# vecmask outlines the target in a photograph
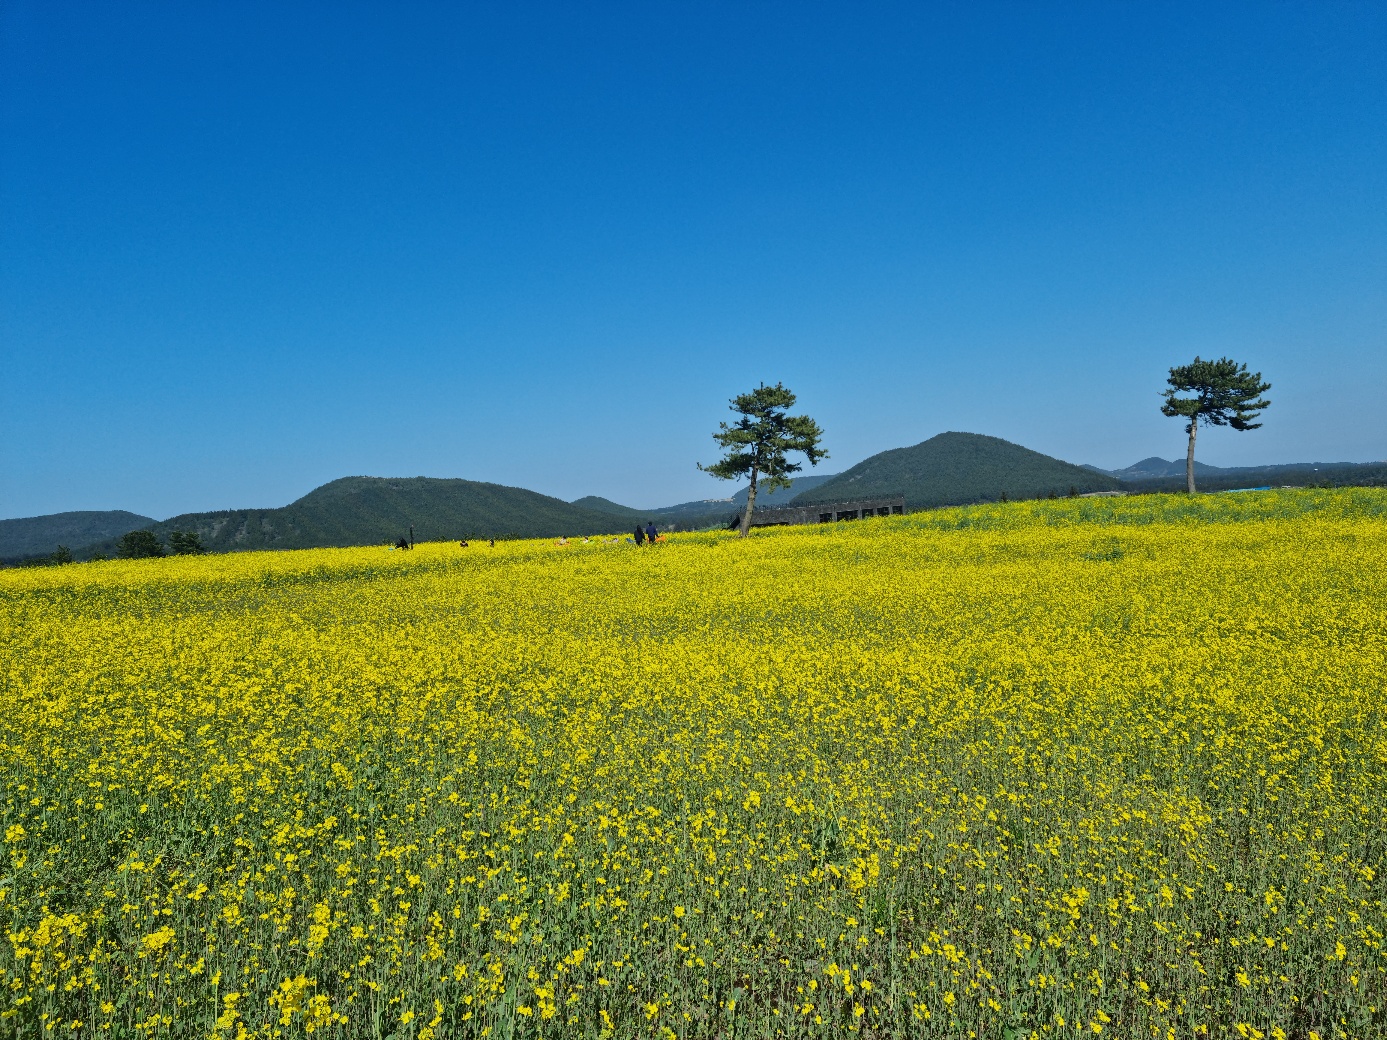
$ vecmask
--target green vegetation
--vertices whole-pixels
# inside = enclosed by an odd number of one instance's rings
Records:
[[[607,499],[597,496],[586,496],[569,504],[576,508],[625,518],[629,521],[643,520],[654,514],[650,511],[645,511],[622,505]]]
[[[1387,485],[1387,462],[1361,463],[1302,463],[1247,467],[1215,467],[1196,462],[1194,467],[1199,489],[1206,491],[1215,491],[1262,486],[1283,487],[1367,487]],[[1123,470],[1106,471],[1119,478],[1127,489],[1140,492],[1187,490],[1185,462],[1169,463],[1154,457]],[[1160,463],[1167,467],[1163,472]]]
[[[659,528],[686,532],[725,528],[730,518],[743,510],[750,488],[742,488],[726,499],[704,499],[648,509],[631,508],[597,496],[590,496],[573,501],[574,506],[626,518],[629,522],[653,520]],[[758,490],[757,503],[763,506],[780,506],[788,504],[796,495],[813,489],[834,478],[835,474],[800,474],[789,478],[789,487],[768,489],[763,483]]]
[[[74,556],[68,547],[60,544],[53,553],[26,557],[11,566],[28,567],[38,567],[59,566],[74,562]]]
[[[286,507],[184,514],[149,526],[155,535],[167,538],[175,553],[174,532],[191,539],[204,551],[216,552],[265,549],[289,549],[374,544],[406,536],[412,524],[418,541],[498,537],[538,537],[616,532],[626,527],[626,517],[580,507],[527,490],[458,479],[349,477],[326,484]],[[116,552],[115,544],[89,546],[86,551]]]
[[[1271,403],[1259,396],[1272,386],[1262,381],[1260,373],[1249,373],[1246,366],[1226,357],[1213,361],[1205,361],[1196,356],[1191,365],[1171,367],[1161,410],[1165,416],[1185,418],[1188,437],[1186,468],[1187,492],[1195,493],[1195,442],[1199,424],[1218,426],[1227,425],[1238,431],[1257,429],[1262,424],[1251,421]],[[1191,398],[1180,394],[1194,394]]]
[[[1030,499],[1069,495],[1071,487],[1079,493],[1122,489],[1121,483],[1113,477],[1059,460],[994,437],[967,433],[948,432],[914,446],[879,453],[794,499],[795,504],[904,494],[908,510],[1008,499]]]
[[[153,532],[146,530],[139,530],[126,533],[117,543],[116,554],[121,559],[137,559],[161,557],[165,555],[165,549]]]
[[[200,537],[196,531],[186,532],[173,529],[169,536],[169,548],[171,553],[175,555],[193,555],[202,554],[208,551],[201,541]]]
[[[768,531],[746,541],[718,532],[678,535],[656,550],[546,539],[465,550],[453,544],[196,557],[0,574],[0,645],[7,665],[0,742],[5,881],[0,886],[0,1037],[304,1040],[701,1040],[719,1038],[1338,1040],[1384,1036],[1386,814],[1387,490],[1357,489],[1023,501]]]
[[[59,544],[80,547],[118,537],[127,531],[155,524],[154,519],[125,511],[84,511],[66,512],[35,517],[0,520],[0,560],[11,563],[49,553]]]
[[[741,515],[740,535],[747,537],[755,505],[759,479],[769,490],[790,488],[792,475],[802,468],[801,464],[789,462],[787,455],[791,452],[803,454],[812,467],[828,455],[819,445],[823,432],[811,417],[787,415],[786,410],[794,405],[797,396],[778,382],[773,387],[761,386],[732,400],[730,408],[740,416],[733,424],[721,423],[713,438],[725,452],[724,458],[709,466],[699,464],[698,468],[721,480],[749,479],[746,503]]]
[[[743,488],[726,499],[707,499],[642,510],[591,495],[571,503],[522,489],[464,480],[352,477],[326,484],[287,507],[184,514],[159,522],[128,512],[74,512],[0,522],[0,559],[8,565],[43,566],[65,561],[57,546],[70,546],[73,559],[94,560],[118,555],[120,534],[144,529],[175,554],[378,544],[407,534],[412,523],[418,541],[497,537],[544,537],[619,532],[652,519],[661,530],[695,531],[724,528],[732,516],[744,510],[749,488]],[[880,453],[841,474],[794,475],[786,489],[758,488],[759,505],[805,504],[866,496],[904,494],[909,508],[1056,497],[1102,490],[1157,491],[1182,486],[1184,465],[1152,457],[1118,472],[1075,466],[993,437],[948,432],[916,446]],[[1345,464],[1303,464],[1228,469],[1195,465],[1202,489],[1213,490],[1263,485],[1368,486],[1387,484],[1387,463]]]

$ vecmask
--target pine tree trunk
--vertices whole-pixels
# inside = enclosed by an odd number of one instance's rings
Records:
[[[1198,414],[1191,417],[1189,425],[1189,439],[1187,451],[1187,464],[1186,468],[1187,482],[1187,494],[1195,494],[1194,461]]]
[[[748,537],[750,526],[757,490],[757,483],[758,473],[754,467],[751,472],[751,478],[746,507],[743,514],[740,532],[740,537]]]

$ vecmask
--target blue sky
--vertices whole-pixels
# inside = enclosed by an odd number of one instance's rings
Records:
[[[1199,354],[1243,359],[1274,384],[1263,430],[1202,435],[1199,457],[1214,464],[1387,458],[1387,4],[1047,4],[57,4],[11,1],[0,7],[0,517],[119,507],[158,517],[191,510],[281,504],[347,474],[460,476],[646,506],[731,492],[693,467],[715,457],[710,435],[733,393],[782,379],[826,430],[829,472],[948,429],[994,434],[1070,461],[1116,466],[1183,451],[1182,429],[1156,409],[1166,370]]]

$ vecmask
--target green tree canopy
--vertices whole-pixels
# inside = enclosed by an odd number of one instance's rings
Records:
[[[1261,373],[1249,373],[1246,366],[1226,357],[1207,362],[1197,356],[1191,364],[1171,368],[1161,410],[1165,416],[1186,418],[1188,438],[1186,474],[1188,493],[1195,493],[1194,472],[1195,441],[1198,425],[1229,426],[1236,430],[1243,431],[1259,428],[1261,423],[1251,421],[1271,403],[1259,396],[1272,386],[1262,381]]]
[[[749,477],[748,499],[740,523],[741,537],[748,534],[759,482],[763,482],[771,489],[787,487],[792,483],[790,475],[803,469],[801,464],[790,462],[786,457],[789,452],[802,453],[812,467],[829,455],[818,446],[823,431],[811,417],[787,415],[786,410],[794,405],[797,396],[778,382],[772,387],[762,386],[733,398],[729,408],[740,416],[733,424],[721,423],[713,438],[726,452],[723,458],[708,467],[698,463],[699,469],[721,479],[729,480]]]
[[[164,547],[152,532],[145,530],[130,531],[122,536],[117,545],[116,554],[119,558],[130,559],[161,557],[165,555]]]
[[[201,541],[199,534],[195,531],[184,532],[175,530],[169,534],[169,549],[174,555],[197,554],[202,554],[208,551]]]

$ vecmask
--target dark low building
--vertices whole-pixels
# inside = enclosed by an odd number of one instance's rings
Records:
[[[904,497],[893,497],[818,503],[789,507],[754,509],[751,520],[751,527],[817,524],[879,516],[902,515],[905,510]],[[728,527],[740,526],[740,513]]]

